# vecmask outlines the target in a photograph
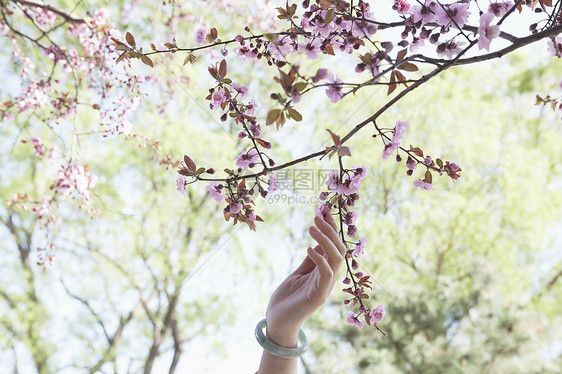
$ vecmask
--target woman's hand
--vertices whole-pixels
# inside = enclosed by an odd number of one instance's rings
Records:
[[[334,286],[339,269],[344,259],[346,248],[338,235],[337,227],[331,214],[324,220],[321,215],[317,215],[314,219],[315,226],[309,228],[310,235],[318,244],[315,248],[309,247],[307,251],[307,255],[301,265],[281,283],[272,296],[268,305],[266,313],[267,326],[266,330],[267,336],[272,342],[288,348],[297,346],[297,340],[298,332],[303,322],[325,302]]]

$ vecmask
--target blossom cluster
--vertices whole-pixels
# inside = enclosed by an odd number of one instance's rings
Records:
[[[318,209],[318,213],[324,217],[335,213],[339,218],[340,230],[340,236],[348,249],[345,256],[346,268],[346,276],[342,282],[347,286],[343,291],[352,296],[344,300],[344,304],[357,308],[357,312],[349,311],[347,322],[361,329],[365,323],[376,326],[377,322],[381,322],[385,313],[382,304],[371,310],[363,302],[370,297],[366,292],[367,288],[372,290],[370,277],[359,270],[358,258],[363,255],[367,242],[366,237],[361,237],[357,240],[346,240],[346,235],[354,239],[357,235],[357,226],[358,213],[351,209],[360,198],[359,192],[362,182],[366,177],[368,169],[365,165],[352,165],[351,169],[343,169],[342,156],[339,156],[340,170],[330,172],[326,184],[328,190],[320,193],[319,200],[324,202]],[[358,319],[363,315],[363,320]]]
[[[251,143],[251,148],[241,153],[237,158],[235,162],[237,170],[227,170],[230,177],[220,183],[212,180],[207,186],[210,196],[218,202],[226,201],[227,204],[223,211],[226,221],[233,217],[234,223],[243,222],[255,231],[255,221],[262,221],[261,217],[255,214],[254,208],[256,196],[266,197],[268,193],[274,191],[277,182],[273,174],[266,172],[275,165],[275,161],[262,151],[271,148],[271,143],[260,137],[262,127],[254,115],[258,105],[254,99],[249,100],[248,87],[233,81],[227,77],[229,67],[224,59],[219,63],[210,67],[209,72],[216,81],[216,86],[210,89],[207,98],[210,109],[221,111],[221,120],[225,121],[230,117],[240,128],[238,139],[248,139]],[[179,175],[176,180],[176,188],[180,193],[184,193],[188,177],[205,180],[201,175],[208,174],[214,174],[214,169],[197,168],[195,162],[185,155],[182,165],[178,171]],[[258,174],[254,176],[251,187],[245,183],[247,178],[242,177],[244,172],[254,168],[258,165],[262,166],[263,174],[270,176],[268,181],[262,180]]]
[[[63,46],[54,38],[49,38],[50,44],[44,45],[37,42],[40,50],[51,63],[51,67],[45,66],[50,72],[44,71],[34,75],[32,71],[38,68],[24,52],[17,38],[21,33],[5,20],[0,20],[1,32],[11,39],[13,51],[12,56],[14,62],[21,66],[22,93],[10,100],[0,103],[0,121],[14,120],[16,115],[39,109],[44,110],[45,121],[53,120],[58,124],[76,112],[78,92],[81,88],[93,89],[99,93],[98,102],[92,103],[92,107],[100,112],[100,122],[106,126],[106,133],[128,133],[126,116],[138,106],[141,95],[139,85],[147,80],[145,76],[125,72],[125,76],[115,69],[117,54],[110,38],[120,38],[121,34],[113,23],[109,22],[109,12],[106,8],[95,9],[89,17],[66,24],[56,13],[39,6],[21,6],[22,11],[42,33],[46,33],[47,28],[54,30],[60,26],[65,25],[65,36],[76,43]],[[123,96],[113,98],[109,90],[113,87],[123,86],[125,83],[128,87],[127,100]],[[76,92],[69,92],[66,83],[70,80]],[[61,78],[54,79],[59,68]]]
[[[396,152],[396,161],[401,162],[402,158],[397,150],[400,149],[408,155],[406,162],[407,171],[407,175],[411,176],[419,164],[427,168],[423,179],[418,179],[413,182],[413,186],[419,189],[430,191],[434,189],[432,182],[432,175],[431,170],[438,172],[441,176],[444,172],[453,180],[457,180],[460,176],[461,169],[456,163],[447,161],[443,162],[439,157],[434,161],[430,155],[424,155],[423,150],[418,147],[411,147],[407,149],[399,145],[405,135],[407,127],[407,122],[398,121],[393,129],[384,131],[375,124],[375,128],[379,132],[372,137],[380,136],[385,145],[382,155],[382,159],[387,159]],[[385,134],[392,131],[392,138]]]

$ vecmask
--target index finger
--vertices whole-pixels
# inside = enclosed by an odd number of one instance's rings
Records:
[[[337,231],[337,226],[331,213],[331,212],[327,214],[326,213],[326,218],[322,217],[325,222],[331,225],[334,230]],[[318,215],[322,216],[321,214]]]

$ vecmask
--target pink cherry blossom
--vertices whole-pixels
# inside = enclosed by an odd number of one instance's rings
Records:
[[[203,26],[198,29],[197,28],[195,40],[198,45],[202,45],[205,42],[207,34],[207,29]]]
[[[358,177],[355,175],[351,176],[347,175],[345,176],[343,181],[341,180],[338,171],[333,171],[328,174],[328,177],[326,183],[329,189],[339,195],[351,195],[355,193],[360,189],[360,185],[362,178]]]
[[[326,183],[328,188],[333,192],[337,191],[340,181],[339,173],[336,171],[331,171],[328,175]]]
[[[450,166],[451,171],[456,172],[460,170],[460,169],[459,165],[455,163],[451,163]],[[562,84],[562,81],[561,82]],[[562,89],[562,86],[561,87]]]
[[[384,305],[383,304],[379,304],[376,308],[369,313],[370,321],[377,323],[382,321],[383,320],[386,313],[384,309]]]
[[[409,0],[394,0],[393,10],[397,11],[398,13],[403,15],[408,13],[411,7]]]
[[[178,175],[177,179],[176,180],[176,191],[183,195],[181,196],[187,197],[186,191],[185,189],[186,177],[182,175]]]
[[[330,22],[327,26],[324,21],[321,22],[317,21],[319,22],[314,22],[312,33],[314,35],[319,35],[325,37],[329,36],[332,31],[335,31],[336,27],[334,22]],[[319,13],[323,21],[325,19],[328,12],[327,10],[324,10]]]
[[[211,104],[211,108],[214,109],[220,108],[222,104],[228,100],[226,96],[226,91],[220,87],[214,91],[212,95]]]
[[[357,257],[361,256],[364,252],[364,249],[367,242],[367,240],[365,237],[361,237],[355,247],[352,253],[353,256]]]
[[[317,209],[317,214],[325,218],[329,215],[331,214],[332,208],[330,204],[328,203],[324,203],[318,208]]]
[[[284,59],[289,53],[295,52],[295,48],[290,38],[281,38],[276,41],[269,44],[269,49],[273,56],[279,59]]]
[[[417,180],[413,182],[414,187],[424,190],[430,191],[434,189],[432,185],[432,184],[425,182],[427,181],[421,180]]]
[[[220,202],[226,198],[227,196],[222,193],[221,192],[223,188],[223,185],[213,181],[213,182],[208,183],[210,184],[206,187],[212,197],[218,202]]]
[[[382,156],[383,159],[389,159],[390,157],[394,152],[400,145],[400,144],[401,143],[392,141],[387,144],[386,145],[383,151]]]
[[[388,159],[400,145],[400,142],[404,136],[407,128],[408,123],[406,122],[398,121],[395,126],[394,133],[392,138],[390,142],[386,144],[385,149],[383,150],[382,159]]]
[[[256,215],[254,211],[249,209],[246,209],[245,215],[247,219],[251,222],[255,221],[256,217]]]
[[[244,105],[244,108],[242,112],[245,116],[250,116],[254,115],[258,105],[254,99],[253,98],[250,102],[250,103]]]
[[[88,190],[95,186],[97,178],[89,172],[87,166],[83,166],[76,163],[71,163],[64,166],[57,172],[57,177],[52,186],[59,195],[61,200],[63,200],[70,195],[72,191],[76,191],[86,204],[90,204],[90,194]]]
[[[488,13],[492,13],[497,17],[503,17],[514,5],[514,3],[510,1],[504,1],[506,2],[501,2],[491,3],[488,8]]]
[[[439,45],[437,49],[438,56],[442,56],[448,59],[452,59],[456,57],[462,51],[462,47],[464,44],[463,42],[454,40],[450,40],[446,42]]]
[[[234,51],[241,60],[251,60],[257,56],[257,54],[251,46],[247,44],[240,44],[239,46],[234,49]]]
[[[364,322],[360,320],[359,319],[357,315],[355,315],[355,313],[351,311],[349,311],[346,320],[346,322],[351,325],[360,329],[362,329],[364,326]]]
[[[415,52],[416,51],[421,47],[425,45],[425,39],[414,37],[414,39],[412,43],[410,44],[409,48],[411,52]]]
[[[348,236],[352,237],[356,237],[355,236],[357,232],[357,227],[354,225],[349,225],[348,228],[347,232]]]
[[[355,180],[359,182],[366,178],[368,171],[368,167],[363,164],[364,165],[358,166],[360,165],[352,165],[353,173],[354,171],[355,175],[353,178]]]
[[[414,21],[416,23],[421,21],[422,25],[432,22],[435,18],[435,10],[439,6],[436,1],[432,0],[425,0],[424,5],[416,4],[410,10]]]
[[[40,220],[43,217],[47,216],[50,212],[51,209],[50,200],[48,197],[42,197],[41,204],[37,203],[37,205],[33,207],[32,212],[37,215],[37,216]]]
[[[31,137],[30,140],[31,143],[34,147],[35,153],[37,156],[41,156],[45,154],[45,148],[42,142],[36,137]]]
[[[322,43],[321,39],[317,38],[315,38],[307,43],[299,44],[299,51],[305,53],[308,59],[314,60],[318,58],[321,51],[320,47],[321,47]]]
[[[468,10],[470,3],[455,3],[448,5],[438,5],[435,9],[436,18],[435,20],[439,25],[443,26],[447,26],[452,22],[455,27],[462,28],[467,21],[470,14],[472,14]]]
[[[248,87],[244,85],[237,83],[232,83],[231,87],[237,92],[244,98],[246,98],[248,95]]]
[[[243,205],[241,203],[237,202],[231,202],[229,206],[231,214],[236,214],[240,212],[240,211],[243,207]]]
[[[27,9],[27,14],[32,18],[33,18],[36,23],[41,26],[51,26],[55,24],[57,20],[57,15],[51,11],[38,7],[34,7],[36,8],[31,8]]]
[[[317,70],[317,72],[313,78],[312,76],[312,81],[315,83],[317,83],[322,80],[325,79],[329,78],[330,75],[329,74],[327,69],[325,68],[321,68]]]
[[[479,49],[485,49],[489,52],[490,42],[499,36],[500,30],[498,25],[490,25],[490,24],[494,17],[494,13],[483,13],[480,18],[480,24],[478,30],[479,37],[478,41],[478,45]]]
[[[395,126],[395,131],[394,135],[393,140],[400,142],[402,139],[405,135],[408,123],[409,122],[398,121]]]
[[[348,211],[345,215],[343,220],[345,224],[350,225],[355,225],[356,222],[358,217],[358,213],[355,211]]]
[[[251,168],[255,166],[259,159],[259,155],[257,151],[253,148],[248,151],[243,153],[237,158],[236,163],[237,166],[243,168],[241,169],[246,169]]]
[[[330,99],[331,103],[336,103],[340,101],[341,100],[343,96],[343,91],[342,93],[343,86],[341,85],[342,81],[338,78],[333,76],[330,80],[331,85],[325,90],[326,94]]]

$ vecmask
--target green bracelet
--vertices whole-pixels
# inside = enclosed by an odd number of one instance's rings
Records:
[[[263,348],[272,354],[278,357],[285,358],[295,358],[300,356],[304,354],[308,348],[308,344],[306,336],[301,328],[299,331],[298,337],[301,345],[296,348],[286,348],[278,345],[274,343],[267,339],[263,332],[263,329],[266,325],[266,319],[262,319],[257,325],[255,331],[255,335],[258,342]]]

